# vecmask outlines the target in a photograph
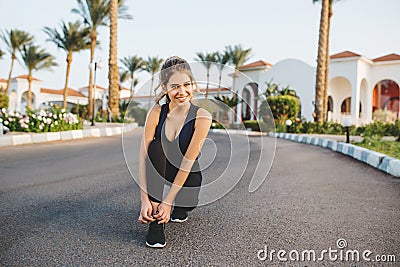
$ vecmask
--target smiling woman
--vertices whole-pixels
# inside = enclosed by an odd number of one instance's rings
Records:
[[[188,218],[188,212],[194,209],[198,203],[198,196],[202,181],[202,174],[197,159],[211,125],[211,116],[208,111],[192,104],[193,89],[197,86],[187,60],[174,56],[167,59],[163,65],[160,74],[162,92],[157,100],[157,104],[149,111],[145,125],[141,144],[139,168],[139,181],[141,189],[141,209],[139,219],[140,223],[150,223],[146,241],[147,246],[161,248],[165,246],[164,224],[170,220],[174,222],[185,222]],[[170,186],[168,193],[164,195],[164,183]],[[162,105],[158,104],[165,97],[166,103]],[[174,202],[174,208],[171,215],[171,207]]]

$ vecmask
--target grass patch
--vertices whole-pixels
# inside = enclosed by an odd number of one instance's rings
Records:
[[[379,137],[365,137],[363,141],[364,142],[353,143],[356,145],[372,150],[382,153],[395,158],[400,159],[400,142],[396,141],[387,141],[383,140]]]

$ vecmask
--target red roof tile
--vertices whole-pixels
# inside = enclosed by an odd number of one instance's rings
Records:
[[[354,53],[350,51],[343,51],[345,52],[341,52],[330,56],[331,59],[343,58],[354,57],[360,57],[361,55]]]
[[[7,83],[8,80],[1,78],[0,77],[0,82],[3,83]]]
[[[105,88],[98,85],[96,85],[96,89],[105,90],[109,90]],[[79,91],[83,91],[88,89],[89,86],[87,86],[80,88]]]
[[[57,90],[53,89],[41,88],[41,93],[56,94],[63,95],[64,91],[64,89]],[[86,97],[86,96],[75,90],[70,88],[67,88],[68,96]]]
[[[244,69],[258,67],[272,66],[273,65],[265,61],[261,60],[254,62],[244,65],[238,68],[240,69]]]
[[[371,61],[377,62],[388,61],[396,60],[400,60],[400,55],[393,53],[390,54],[376,58]]]
[[[13,78],[11,79],[27,79],[28,77],[28,76],[26,73],[25,75],[21,75]],[[36,78],[32,77],[32,80],[38,81],[42,81]]]

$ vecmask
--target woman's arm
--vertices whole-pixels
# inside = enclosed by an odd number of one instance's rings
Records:
[[[149,112],[145,124],[140,146],[139,161],[139,181],[142,207],[139,219],[143,224],[149,221],[155,221],[152,217],[152,210],[150,201],[148,196],[147,189],[146,166],[147,153],[148,149],[150,143],[154,138],[155,131],[158,123],[159,115],[161,110],[161,106],[154,106]]]
[[[179,169],[171,187],[163,202],[171,206],[177,194],[185,182],[197,157],[198,156],[206,138],[210,128],[212,122],[212,118],[210,114],[206,109],[200,108],[197,113],[194,132],[190,143],[182,161]]]

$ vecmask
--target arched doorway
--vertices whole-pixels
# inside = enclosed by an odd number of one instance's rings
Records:
[[[341,114],[346,116],[351,115],[351,97],[349,97],[344,100],[343,101],[341,105]],[[360,114],[362,111],[362,104],[360,100],[359,104],[359,108]]]
[[[28,91],[26,91],[22,94],[21,99],[21,107],[20,112],[24,114],[27,106],[28,100]],[[31,93],[31,101],[30,106],[31,104],[31,109],[35,109],[35,95],[32,91]]]
[[[351,113],[351,97],[348,97],[342,101],[341,107],[341,111],[342,115],[350,115]]]
[[[381,81],[376,84],[373,90],[372,103],[372,112],[379,110],[386,110],[395,113],[395,117],[398,118],[399,116],[399,85],[391,79],[386,79]]]
[[[351,104],[352,86],[349,80],[345,77],[341,76],[333,77],[329,82],[328,89],[328,120],[336,121],[341,123],[343,115],[351,115]]]
[[[251,100],[251,96],[250,92],[246,87],[243,91],[242,96],[242,101],[243,99],[242,106],[242,120],[250,120],[251,117],[250,112],[250,107],[249,105]]]
[[[256,119],[257,113],[257,109],[258,89],[258,85],[255,83],[247,83],[243,88],[241,94],[241,98],[237,107],[238,112],[239,110],[240,117],[236,119],[241,119],[242,121],[247,120],[252,120]]]

